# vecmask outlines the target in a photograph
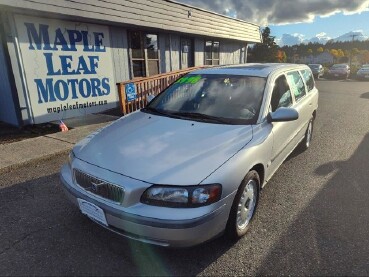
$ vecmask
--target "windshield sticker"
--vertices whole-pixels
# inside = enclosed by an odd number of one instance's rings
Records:
[[[196,84],[200,79],[201,81],[201,76],[199,75],[195,76],[189,76],[183,77],[176,81],[175,83],[182,84]]]

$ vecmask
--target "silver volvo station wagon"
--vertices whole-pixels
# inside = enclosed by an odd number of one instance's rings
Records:
[[[291,152],[297,147],[307,149],[310,145],[318,104],[318,93],[310,68],[304,65],[282,64],[248,64],[197,70],[182,77],[154,98],[145,108],[122,117],[108,126],[90,135],[75,145],[69,156],[69,163],[61,168],[61,181],[66,194],[71,201],[78,206],[82,213],[104,227],[129,238],[161,246],[186,247],[199,244],[224,233],[231,238],[239,238],[247,232],[257,207],[260,191]]]

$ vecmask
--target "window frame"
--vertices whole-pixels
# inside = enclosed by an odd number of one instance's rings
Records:
[[[306,86],[305,81],[300,71],[300,69],[296,69],[289,71],[285,73],[287,80],[288,83],[290,87],[292,90],[288,75],[293,73],[296,72],[300,77],[304,86],[303,87],[305,91],[305,94],[300,97],[301,98],[296,98],[296,97],[295,93],[291,91],[291,93],[293,97],[295,103],[297,103],[301,101],[303,99],[308,95],[307,87]],[[292,85],[296,86],[294,82]],[[297,87],[296,88],[297,90]]]
[[[274,78],[272,89],[269,102],[269,108],[270,112],[273,112],[272,107],[272,102],[273,94],[277,80],[282,77],[284,77],[287,82],[287,86],[288,85],[291,98],[291,102],[289,106],[286,107],[291,107],[296,103],[295,98],[291,90],[290,84],[289,84],[287,76],[287,73],[282,73]],[[277,109],[279,108],[278,106]]]
[[[309,69],[301,69],[300,71],[300,75],[301,75],[305,84],[306,89],[307,93],[308,94],[312,92],[315,88],[316,86],[315,79],[314,79],[312,71]],[[304,76],[303,71],[305,71],[309,72],[313,82],[313,88],[309,90],[307,81]]]
[[[131,79],[139,78],[143,78],[147,77],[154,76],[161,73],[160,54],[159,36],[158,33],[138,30],[129,30],[127,33],[128,38],[129,60],[130,71]],[[155,59],[149,58],[148,51],[147,47],[146,47],[144,39],[146,38],[146,35],[155,35],[157,38],[157,59]],[[139,33],[141,51],[142,49],[143,53],[143,58],[134,58],[132,52],[132,44],[131,34],[133,34],[134,33]],[[134,60],[135,61],[143,61],[144,67],[143,71],[145,74],[145,76],[134,76],[133,65]],[[149,65],[149,61],[156,61],[158,66],[158,73],[153,75],[150,75],[149,68],[148,63]]]
[[[204,49],[204,65],[220,65],[220,41],[210,40],[205,40]],[[210,51],[211,57],[209,60],[206,56],[206,55],[208,52],[206,51],[207,43],[211,42]],[[218,44],[218,58],[214,58],[214,45],[217,44]],[[208,61],[210,61],[210,64],[207,64]],[[217,61],[217,64],[213,62],[216,61]]]

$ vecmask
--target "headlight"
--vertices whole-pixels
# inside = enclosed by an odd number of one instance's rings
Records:
[[[74,152],[73,154],[73,150],[69,152],[68,159],[68,164],[71,169],[72,167],[72,162],[75,157]]]
[[[212,185],[190,186],[183,187],[181,186],[163,186],[155,185],[149,188],[145,191],[141,197],[141,202],[149,205],[169,207],[184,208],[190,208],[209,205],[216,202],[221,198],[222,188],[220,184],[210,184]]]

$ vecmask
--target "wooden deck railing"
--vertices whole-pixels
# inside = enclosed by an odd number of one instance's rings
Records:
[[[193,67],[182,70],[174,71],[153,76],[149,77],[135,78],[135,79],[119,83],[117,83],[120,102],[121,107],[123,114],[127,114],[142,108],[146,106],[147,102],[147,96],[152,94],[156,96],[158,94],[164,89],[168,87],[172,83],[185,74],[194,70],[206,67],[207,66],[201,66],[197,67]],[[136,96],[135,100],[128,101],[126,93],[126,85],[131,83],[134,87],[136,92]]]

